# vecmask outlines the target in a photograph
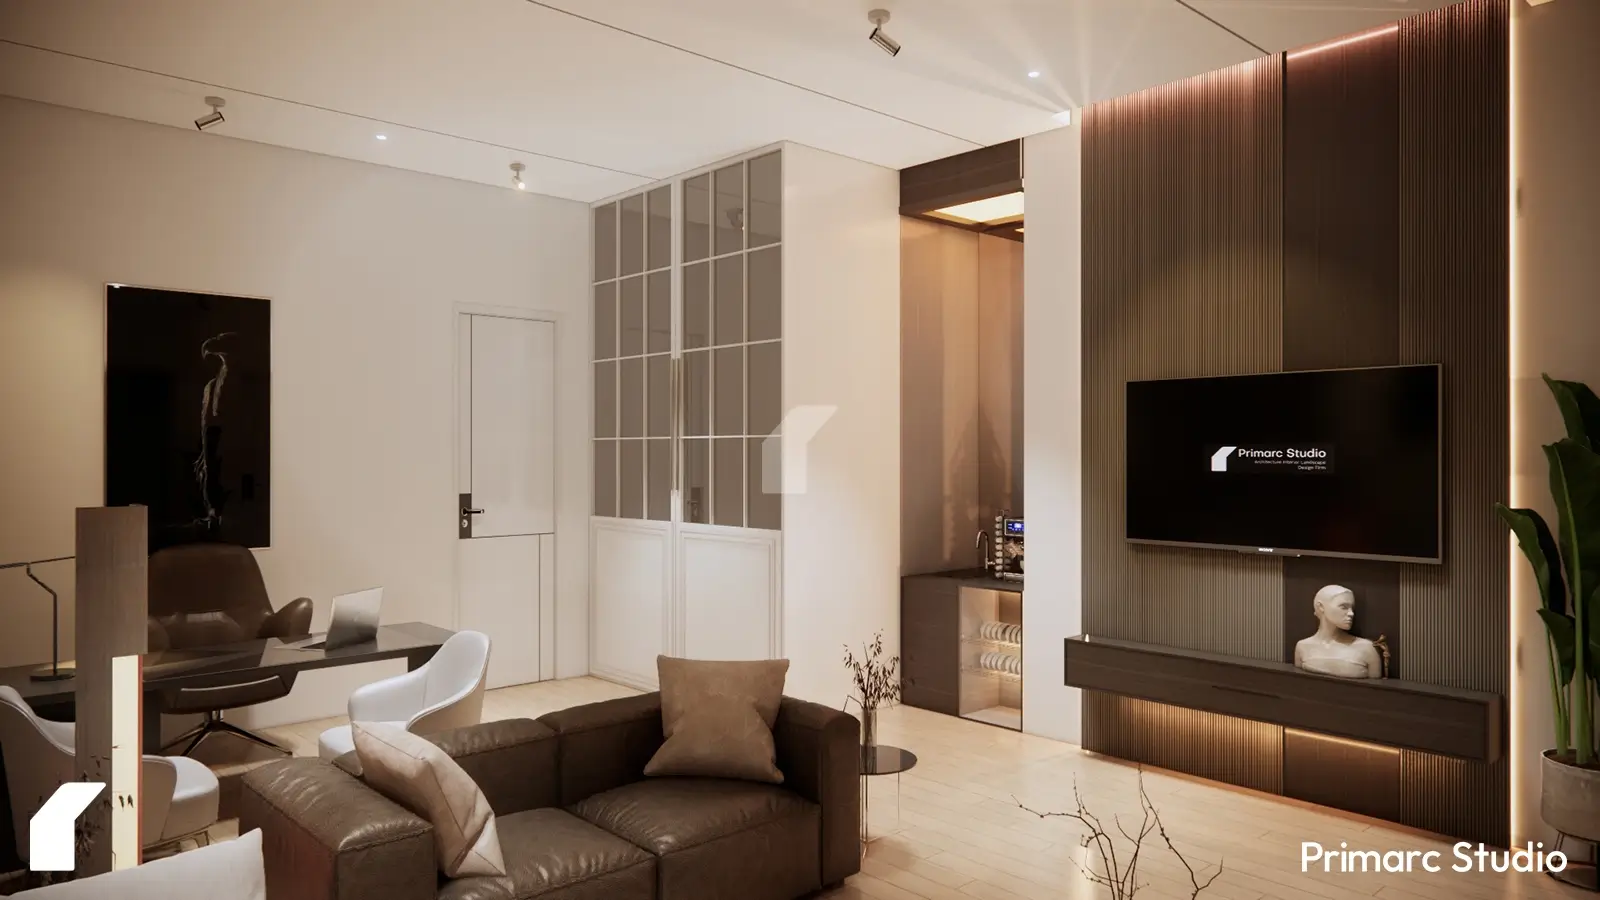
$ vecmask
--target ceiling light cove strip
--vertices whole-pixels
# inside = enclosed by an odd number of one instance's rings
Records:
[[[1319,45],[1294,51],[1287,54],[1288,58],[1292,59],[1310,55],[1382,36],[1396,33],[1399,28],[1398,24],[1392,24],[1374,30],[1350,36]]]

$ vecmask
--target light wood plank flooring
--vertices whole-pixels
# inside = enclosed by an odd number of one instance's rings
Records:
[[[1088,882],[1077,866],[1086,863],[1082,829],[1069,819],[1041,818],[1019,808],[1019,803],[1040,811],[1070,811],[1075,783],[1090,810],[1108,823],[1118,815],[1129,829],[1137,826],[1137,768],[1065,744],[912,708],[897,708],[880,714],[881,741],[915,751],[920,763],[896,782],[893,777],[871,779],[871,831],[874,836],[860,874],[825,896],[831,900],[1082,900],[1110,895]],[[1453,873],[1449,841],[1379,822],[1165,772],[1145,771],[1145,785],[1172,838],[1204,878],[1221,865],[1224,872],[1201,897],[1206,900],[1472,900],[1590,898],[1597,895],[1558,885],[1543,875]],[[1440,850],[1444,873],[1378,874],[1300,873],[1301,841],[1316,841],[1333,848]],[[492,690],[485,698],[484,718],[534,717],[569,706],[633,694],[633,690],[593,678],[580,678]],[[1140,865],[1141,900],[1188,900],[1187,874],[1164,848],[1147,843]],[[266,733],[302,755],[315,756],[319,733],[344,719],[327,719],[270,729]]]

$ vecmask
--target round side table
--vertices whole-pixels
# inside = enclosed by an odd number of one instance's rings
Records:
[[[861,841],[863,855],[872,839],[869,835],[869,777],[894,775],[896,780],[896,800],[897,822],[899,817],[899,775],[917,765],[916,754],[904,749],[880,744],[870,747],[862,746],[860,767],[861,779],[860,797]]]

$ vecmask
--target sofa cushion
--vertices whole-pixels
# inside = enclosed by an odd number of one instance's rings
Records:
[[[500,838],[508,870],[506,877],[482,876],[458,878],[442,884],[438,900],[528,900],[651,900],[655,897],[656,865],[653,855],[564,811],[544,807],[498,818]]]
[[[570,807],[576,815],[657,855],[659,900],[787,900],[820,888],[820,807],[783,788],[742,781],[715,779],[657,778],[626,785],[588,798]]]
[[[658,656],[658,673],[661,686],[662,725],[665,742],[643,770],[647,776],[667,775],[735,778],[781,784],[784,776],[776,766],[772,730],[780,707],[788,660],[732,661],[703,661]]]
[[[389,724],[373,722],[354,722],[352,728],[356,750],[367,784],[431,821],[440,868],[448,876],[506,874],[495,815],[481,789],[452,758],[432,742]]]

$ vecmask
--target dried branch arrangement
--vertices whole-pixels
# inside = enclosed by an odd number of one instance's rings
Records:
[[[1081,846],[1093,847],[1099,858],[1098,870],[1091,859],[1083,863],[1073,862],[1090,882],[1108,888],[1113,900],[1132,900],[1144,885],[1136,879],[1146,840],[1153,834],[1183,866],[1189,878],[1192,900],[1211,885],[1223,871],[1220,860],[1217,870],[1202,881],[1191,864],[1174,845],[1167,832],[1157,810],[1146,791],[1141,770],[1137,779],[1142,819],[1137,829],[1129,830],[1117,816],[1112,816],[1111,825],[1133,847],[1119,855],[1116,839],[1103,821],[1088,809],[1074,779],[1075,812],[1042,812],[1031,809],[1013,797],[1019,808],[1041,818],[1068,818],[1076,821],[1090,832],[1082,839]]]
[[[862,647],[863,654],[858,658],[847,644],[845,648],[844,664],[851,672],[857,694],[857,698],[864,710],[873,710],[896,702],[900,699],[901,683],[898,673],[900,659],[897,655],[884,660],[883,635],[881,630],[874,634],[872,642]]]

